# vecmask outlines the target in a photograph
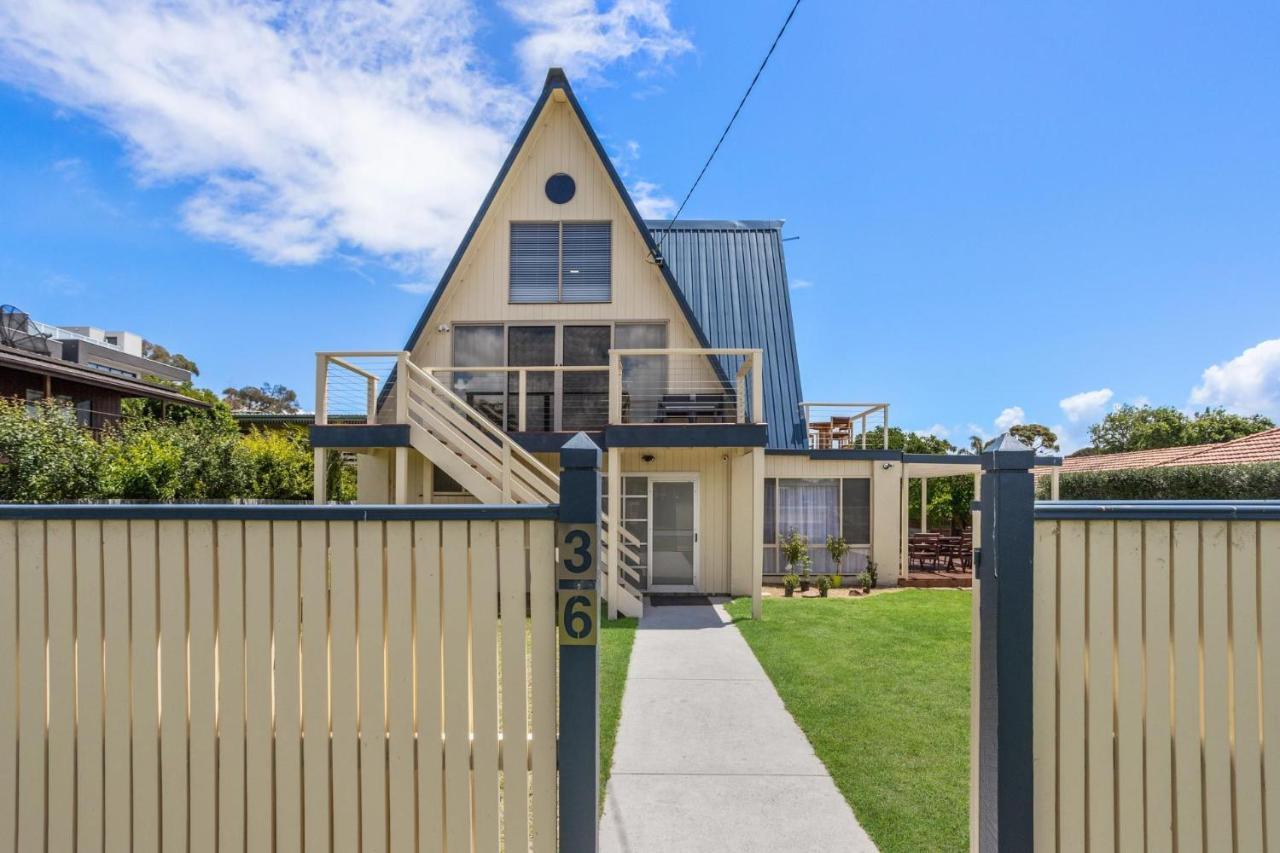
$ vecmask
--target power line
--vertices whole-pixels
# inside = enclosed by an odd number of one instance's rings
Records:
[[[699,184],[739,115],[800,4],[801,0],[796,0],[791,8],[740,101],[714,147],[672,218],[668,223],[656,245],[656,249],[660,250],[663,241],[680,215]]]

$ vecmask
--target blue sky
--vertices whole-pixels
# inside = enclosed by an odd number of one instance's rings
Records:
[[[784,218],[806,398],[890,401],[895,423],[959,442],[1022,419],[1061,427],[1068,450],[1083,443],[1088,423],[1120,401],[1217,406],[1280,417],[1280,46],[1280,6],[1260,3],[852,3],[805,0],[740,120],[685,212],[687,218]],[[49,322],[133,329],[197,360],[209,387],[282,381],[310,404],[314,350],[398,347],[407,335],[552,62],[565,64],[588,113],[643,207],[659,213],[683,195],[790,5],[786,0],[743,0],[729,16],[720,4],[654,0],[531,0],[519,3],[275,4],[200,2],[178,7],[21,1],[0,9],[0,297]]]

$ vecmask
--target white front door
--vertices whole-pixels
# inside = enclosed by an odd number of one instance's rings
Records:
[[[698,509],[696,476],[683,475],[651,475],[649,485],[650,530],[649,545],[649,589],[656,591],[696,591],[698,572]]]

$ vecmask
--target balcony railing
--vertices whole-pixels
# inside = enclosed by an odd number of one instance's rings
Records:
[[[610,424],[747,424],[763,422],[762,350],[721,348],[717,349],[645,349],[611,350],[609,365],[420,367],[508,433],[597,431]],[[398,423],[397,365],[408,358],[407,352],[323,352],[317,355],[317,424],[332,416],[363,417],[369,423]]]
[[[806,424],[810,449],[826,450],[831,449],[863,449],[874,448],[889,449],[889,403],[879,403],[801,402],[800,406]]]

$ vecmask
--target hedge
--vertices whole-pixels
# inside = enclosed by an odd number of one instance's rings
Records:
[[[1064,473],[1060,475],[1060,498],[1064,500],[1235,500],[1280,499],[1280,463],[1257,463],[1248,465],[1162,467],[1092,472]],[[1038,477],[1037,498],[1049,498],[1050,481],[1048,476]]]

